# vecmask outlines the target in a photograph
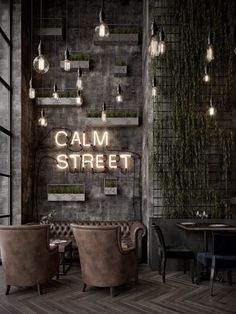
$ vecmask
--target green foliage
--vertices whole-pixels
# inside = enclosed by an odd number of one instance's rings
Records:
[[[70,61],[89,61],[90,59],[88,55],[84,55],[80,54],[81,55],[75,55],[73,54],[69,56]],[[64,53],[61,57],[61,60],[64,60]]]
[[[117,187],[117,180],[115,179],[104,179],[104,186],[110,188]]]
[[[77,94],[76,90],[68,90],[64,91],[58,91],[59,97],[64,98],[74,98],[78,95]],[[53,89],[50,91],[46,90],[40,91],[37,92],[37,97],[40,97],[51,98],[53,93]]]
[[[115,65],[118,66],[126,66],[127,64],[125,60],[121,59],[116,59],[115,61]]]
[[[83,194],[85,193],[85,189],[84,185],[49,185],[48,188],[48,194]]]
[[[107,118],[122,118],[126,117],[133,118],[138,116],[137,112],[127,111],[108,111],[107,114]],[[87,115],[88,118],[100,118],[101,116],[101,111],[90,111],[92,112],[88,112]]]
[[[232,86],[232,64],[234,51],[234,1],[212,0],[176,0],[174,10],[179,31],[179,44],[168,51],[168,46],[166,55],[153,61],[153,73],[159,76],[163,75],[167,78],[158,86],[162,97],[170,100],[170,110],[165,110],[160,96],[154,103],[154,108],[156,112],[153,135],[154,139],[153,164],[154,176],[159,180],[163,203],[163,215],[170,218],[187,218],[194,217],[197,210],[205,209],[211,218],[221,218],[230,217],[229,197],[230,170],[231,154],[233,143],[233,135],[231,131],[222,127],[220,119],[223,119],[223,108],[218,107],[217,117],[211,117],[206,114],[211,93],[214,101],[222,106],[228,106],[230,90]],[[202,81],[209,27],[213,35],[213,44],[215,51],[215,60],[210,64],[212,85],[207,87]],[[223,70],[224,80],[220,88],[214,80]],[[217,158],[217,170],[212,171],[213,166],[210,159]]]
[[[138,27],[132,26],[118,26],[120,27],[116,26],[118,27],[110,27],[110,33],[113,34],[133,34],[138,33],[137,28]]]

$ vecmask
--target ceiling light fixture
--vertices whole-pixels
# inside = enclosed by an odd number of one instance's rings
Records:
[[[123,101],[123,97],[121,87],[119,84],[117,87],[117,92],[116,99],[117,103],[122,103]]]
[[[77,90],[76,104],[80,106],[83,104],[83,99],[81,90]]]
[[[70,71],[71,65],[69,58],[70,56],[67,43],[68,43],[68,0],[66,0],[66,48],[64,54],[64,70],[66,71]]]
[[[152,96],[153,98],[157,97],[157,91],[158,93],[157,86],[156,78],[154,75],[152,82]]]
[[[208,69],[208,67],[209,66],[205,65],[204,72],[203,80],[205,83],[209,83],[210,81],[210,77]]]
[[[105,101],[102,107],[102,111],[101,116],[102,121],[105,122],[107,121],[106,106]]]
[[[58,90],[56,82],[54,85],[52,97],[56,99],[60,98],[59,97]]]
[[[109,29],[108,25],[104,22],[105,17],[103,9],[103,7],[102,7],[99,13],[99,25],[95,27],[95,32],[97,37],[100,38],[108,37],[109,35]]]
[[[214,116],[216,114],[216,110],[214,106],[213,105],[213,101],[211,96],[210,101],[210,105],[208,110],[208,114],[211,116]]]
[[[206,61],[209,63],[213,61],[214,59],[214,50],[213,46],[211,42],[211,35],[209,32],[208,37],[207,45],[206,54]]]
[[[163,27],[162,28],[159,32],[158,50],[158,55],[160,55],[160,56],[165,54],[166,50],[165,35]]]
[[[42,0],[40,2],[40,31],[39,29],[40,35],[40,41],[38,47],[38,55],[33,61],[33,66],[36,72],[41,73],[39,74],[44,74],[48,72],[49,68],[49,63],[47,59],[43,54],[44,53],[43,48],[43,46],[41,42],[41,35],[42,11]]]
[[[158,42],[157,31],[157,25],[155,19],[154,19],[151,25],[151,35],[149,47],[149,53],[152,58],[159,56]]]
[[[32,46],[33,34],[32,36],[33,32],[33,1],[31,0],[31,31],[30,29],[31,35],[31,53],[30,57],[31,67],[31,77],[29,83],[29,98],[31,99],[35,99],[36,93],[34,87],[33,89],[32,78]]]
[[[83,90],[83,86],[82,75],[82,70],[80,67],[78,68],[77,77],[76,86],[78,90]]]

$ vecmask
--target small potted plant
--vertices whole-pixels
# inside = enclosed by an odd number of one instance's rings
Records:
[[[48,201],[85,201],[85,188],[84,184],[71,184],[73,185],[68,184],[64,185],[58,184],[59,185],[54,184],[50,184],[49,186],[48,184]]]
[[[116,59],[114,69],[114,76],[117,77],[122,77],[127,76],[127,64],[125,60],[121,59]]]
[[[54,97],[53,95],[53,91],[51,90],[43,90],[38,92],[37,93],[37,97],[36,102],[37,100],[37,105],[45,105],[43,106],[50,105],[63,105],[76,106],[77,104],[76,98],[77,96],[77,91],[75,90],[58,91],[57,93],[58,97]]]
[[[125,110],[127,111],[107,111],[106,116],[107,118],[105,123],[101,118],[101,112],[97,111],[88,112],[87,115],[86,122],[88,126],[93,127],[105,127],[103,126],[110,127],[126,127],[139,126],[139,116],[137,111],[129,111]]]
[[[107,195],[117,195],[117,179],[115,178],[105,178],[104,181],[104,194]]]
[[[105,37],[99,37],[99,39],[96,35],[94,38],[94,44],[100,45],[103,44],[117,45],[122,43],[126,45],[137,45],[138,43],[139,37],[139,33],[136,25],[109,25],[110,32],[109,36]]]

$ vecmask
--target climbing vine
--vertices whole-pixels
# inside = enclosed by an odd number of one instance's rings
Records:
[[[196,213],[205,210],[209,217],[216,218],[230,217],[229,199],[230,195],[230,170],[231,152],[233,144],[233,135],[229,126],[225,127],[224,121],[228,119],[224,116],[230,111],[230,98],[233,75],[232,70],[234,51],[234,19],[235,5],[233,0],[177,0],[166,2],[173,6],[168,9],[174,13],[172,29],[173,34],[169,34],[169,39],[174,38],[174,43],[168,44],[168,34],[167,30],[167,50],[165,55],[152,61],[153,74],[160,78],[158,82],[159,95],[154,102],[154,122],[153,141],[154,145],[153,162],[154,174],[160,185],[163,215],[172,218],[183,218],[196,217]],[[208,65],[211,80],[209,84],[203,83],[203,77],[208,34],[211,34],[215,55],[214,60]],[[207,113],[211,96],[217,109],[217,116],[210,116]],[[158,12],[154,12],[154,16],[165,27],[168,23],[166,16],[161,20]],[[171,13],[168,17],[171,21]]]

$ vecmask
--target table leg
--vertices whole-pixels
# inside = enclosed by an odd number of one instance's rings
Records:
[[[203,233],[204,239],[204,252],[208,252],[208,234],[206,230],[205,229]]]

